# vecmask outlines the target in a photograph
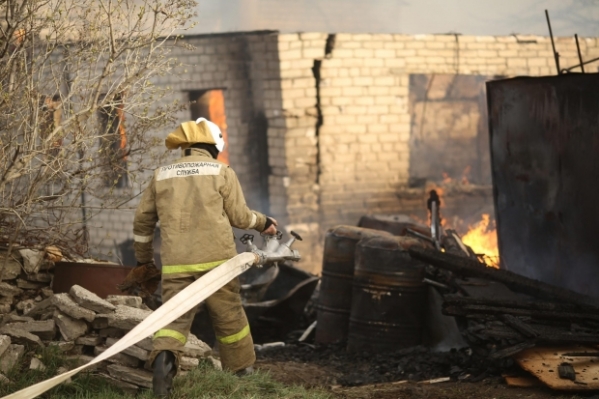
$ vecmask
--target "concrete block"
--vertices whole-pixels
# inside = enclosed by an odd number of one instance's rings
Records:
[[[49,273],[34,273],[32,274],[28,274],[26,277],[27,281],[38,283],[44,283],[44,285],[47,285],[52,281],[53,275]],[[46,288],[48,287],[43,287]]]
[[[30,363],[29,369],[34,370],[38,370],[42,371],[46,369],[46,367],[38,358],[34,357],[32,357]]]
[[[44,259],[45,252],[43,251],[32,249],[20,249],[19,252],[23,260],[23,268],[26,273],[37,273]]]
[[[190,357],[182,356],[180,359],[179,366],[181,370],[190,370],[194,368],[197,368],[199,364],[199,359]]]
[[[107,359],[106,361],[112,363],[118,364],[123,366],[137,368],[140,364],[140,360],[122,352],[114,355]],[[109,348],[106,346],[95,346],[94,349],[94,355],[98,356]]]
[[[26,314],[34,308],[37,302],[33,299],[28,299],[18,302],[15,306],[17,310],[21,311],[24,314]]]
[[[4,326],[11,328],[19,329],[36,335],[41,339],[46,341],[53,340],[56,334],[56,326],[54,320],[46,320],[44,321],[32,321],[17,323],[13,323],[7,324]]]
[[[111,377],[142,387],[147,388],[152,388],[152,373],[144,370],[140,370],[127,367],[116,364],[113,364],[106,367]]]
[[[0,357],[1,357],[11,344],[11,340],[10,336],[6,335],[0,335]]]
[[[75,347],[75,342],[73,341],[57,341],[53,342],[49,342],[48,346],[57,347],[60,351],[64,353],[72,351]]]
[[[21,343],[26,344],[34,344],[43,348],[44,346],[39,337],[18,327],[21,324],[13,324],[11,325],[7,325],[0,327],[0,334],[7,335],[11,337],[11,342]]]
[[[91,335],[89,336],[84,336],[77,338],[75,342],[77,345],[92,346],[98,346],[103,344],[104,342],[104,338],[97,335]]]
[[[185,356],[194,357],[205,357],[212,354],[211,348],[205,343],[199,339],[193,334],[189,333],[187,341],[182,351]]]
[[[10,344],[6,350],[0,358],[0,370],[2,373],[6,373],[14,367],[19,361],[23,355],[25,351],[25,347],[22,345]]]
[[[84,335],[87,331],[88,326],[84,321],[72,318],[65,314],[59,313],[54,316],[54,320],[59,329],[62,336],[66,341],[73,341],[80,337]]]
[[[16,259],[15,255],[7,256],[7,252],[0,252],[0,280],[13,280],[18,277],[21,273],[21,263]]]
[[[143,361],[147,361],[149,356],[149,351],[141,348],[141,347],[134,345],[122,351],[122,353]],[[119,340],[115,338],[106,338],[106,347],[110,347]]]
[[[23,290],[11,284],[3,282],[0,282],[0,295],[7,297],[13,297],[19,295],[23,293]],[[1,257],[0,259],[0,263],[2,261]]]
[[[117,305],[115,312],[107,315],[102,315],[102,317],[107,317],[109,326],[125,330],[129,330],[133,328],[137,325],[153,312],[150,311],[131,307],[123,305]]]
[[[94,311],[98,313],[108,313],[115,310],[116,308],[113,304],[101,298],[92,292],[78,285],[73,285],[69,291],[69,293],[76,303],[85,308]]]
[[[84,308],[80,306],[66,293],[60,293],[54,295],[51,299],[52,303],[59,309],[64,313],[75,319],[82,319],[87,321],[92,322],[97,315],[92,311]]]

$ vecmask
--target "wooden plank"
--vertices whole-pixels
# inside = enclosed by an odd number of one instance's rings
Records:
[[[553,389],[560,390],[599,390],[599,364],[594,357],[571,357],[565,356],[566,353],[577,352],[591,352],[593,347],[569,346],[563,347],[537,347],[523,351],[513,357],[516,362],[525,370],[531,373],[546,385]],[[575,372],[576,381],[560,378],[559,371],[559,366],[564,363],[569,363],[573,368]]]
[[[503,283],[511,289],[515,291],[534,296],[541,299],[591,306],[599,308],[599,300],[591,297],[536,280],[528,278],[506,270],[488,267],[484,264],[472,259],[457,255],[445,253],[430,249],[413,247],[409,249],[410,256],[416,259],[428,263],[436,267],[450,271],[456,274],[464,276],[484,278]]]

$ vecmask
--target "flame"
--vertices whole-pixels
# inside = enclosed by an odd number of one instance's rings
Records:
[[[481,220],[474,225],[469,227],[468,231],[462,238],[462,242],[472,248],[475,254],[482,255],[482,258],[488,266],[499,268],[499,253],[497,241],[497,234],[495,226],[491,221],[489,214],[483,214]]]

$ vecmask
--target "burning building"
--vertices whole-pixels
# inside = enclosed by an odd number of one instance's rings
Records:
[[[228,160],[237,172],[250,206],[275,216],[286,229],[298,231],[305,239],[298,247],[304,257],[300,265],[308,271],[318,272],[321,265],[323,236],[327,229],[338,224],[356,225],[361,216],[368,214],[405,214],[426,220],[426,193],[433,187],[443,189],[441,213],[446,223],[464,235],[470,226],[493,226],[494,220],[485,83],[501,77],[553,75],[555,71],[551,42],[548,37],[514,36],[504,37],[445,35],[337,34],[312,33],[286,34],[270,31],[189,36],[183,40],[194,49],[172,46],[181,63],[180,69],[166,76],[157,77],[155,83],[173,89],[173,97],[191,106],[179,114],[180,121],[202,116],[219,115],[221,126],[226,128],[229,145]],[[90,238],[94,248],[122,256],[123,243],[131,239],[132,210],[106,212],[97,219]],[[573,38],[556,38],[556,44],[565,66],[579,63]],[[580,44],[585,60],[599,56],[598,39],[586,37]],[[139,185],[120,188],[135,193],[145,186]],[[467,234],[465,241],[474,246]],[[489,233],[487,227],[478,230]]]

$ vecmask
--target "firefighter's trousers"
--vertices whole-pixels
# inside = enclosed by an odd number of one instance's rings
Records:
[[[239,278],[236,278],[207,298],[205,302],[219,346],[219,353],[223,368],[234,372],[247,368],[255,363],[255,352],[247,318],[241,303]],[[178,362],[180,358],[182,349],[186,342],[196,312],[194,308],[166,327],[156,332],[153,338],[153,350],[149,358],[152,363],[160,351],[168,350],[174,353]],[[162,274],[162,299],[163,303],[167,301],[202,276],[205,273],[188,273]]]

